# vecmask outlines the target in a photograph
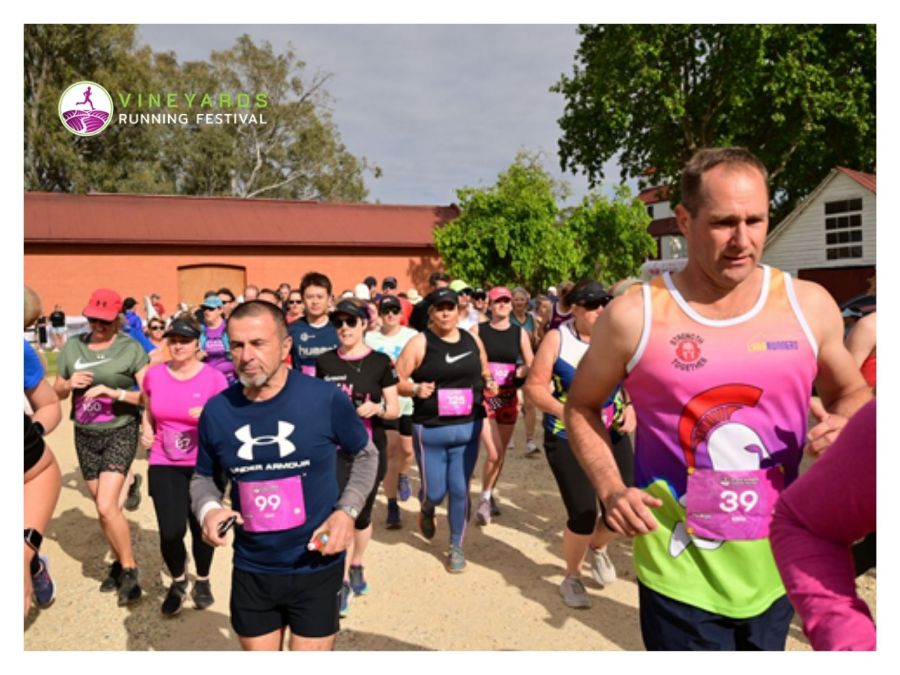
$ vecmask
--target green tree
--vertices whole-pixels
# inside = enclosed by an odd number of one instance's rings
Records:
[[[621,279],[631,276],[639,276],[641,263],[656,252],[656,240],[646,231],[651,219],[644,204],[638,199],[632,196],[626,186],[619,186],[614,200],[593,194],[587,196],[572,210],[566,221],[566,229],[571,240],[579,243],[581,258],[575,268],[571,278],[594,278],[608,286]]]
[[[575,243],[567,234],[561,220],[557,201],[565,195],[564,186],[557,184],[541,164],[539,156],[522,152],[508,169],[500,174],[495,185],[484,188],[461,188],[457,193],[461,216],[434,231],[435,245],[450,273],[474,285],[485,284],[521,285],[531,289],[544,288],[565,278],[572,272],[579,258]]]
[[[744,145],[758,155],[770,170],[775,222],[788,212],[838,164],[869,172],[875,169],[875,61],[876,29],[872,25],[610,25],[578,27],[582,38],[572,76],[564,76],[550,89],[566,97],[566,110],[559,122],[562,132],[559,146],[562,169],[583,170],[592,186],[603,180],[603,163],[618,154],[623,180],[632,176],[645,186],[650,171],[652,183],[674,185],[683,164],[697,148],[722,145]]]

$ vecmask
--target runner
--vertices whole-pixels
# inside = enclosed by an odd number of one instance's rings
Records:
[[[138,409],[140,394],[135,385],[141,385],[148,356],[138,343],[121,332],[121,298],[114,290],[96,289],[82,313],[89,320],[90,332],[69,340],[60,352],[54,388],[61,400],[73,393],[72,412],[74,420],[76,452],[85,483],[96,506],[102,530],[113,552],[114,560],[100,588],[103,593],[118,590],[118,605],[129,604],[139,599],[142,594],[127,521],[120,506],[120,492],[136,452],[139,438]]]
[[[869,314],[859,319],[847,335],[845,342],[857,366],[860,370],[868,386],[875,390],[877,376],[876,367],[876,311]]]
[[[302,294],[299,289],[290,290],[287,300],[285,304],[286,308],[285,317],[288,324],[289,325],[300,319],[304,316],[304,312]]]
[[[368,347],[364,340],[368,318],[368,313],[364,302],[354,298],[340,301],[330,316],[340,340],[340,347],[319,356],[316,363],[316,377],[335,383],[351,400],[378,452],[378,468],[373,488],[368,494],[364,506],[356,519],[353,540],[348,550],[341,596],[341,616],[347,616],[351,591],[356,596],[368,593],[369,588],[364,573],[363,558],[372,534],[371,515],[379,484],[384,477],[387,466],[387,443],[383,420],[396,420],[399,414],[396,373],[389,357]],[[339,453],[338,479],[341,490],[345,487],[353,461],[352,457]]]
[[[213,548],[203,541],[199,523],[190,511],[189,483],[197,460],[197,423],[206,401],[229,386],[222,372],[196,359],[202,329],[191,316],[174,320],[164,335],[172,355],[170,361],[149,368],[142,383],[144,412],[141,443],[149,450],[148,469],[149,492],[154,504],[160,536],[161,553],[172,580],[161,608],[162,615],[173,616],[180,613],[187,591],[185,535],[189,525],[192,539],[192,555],[197,573],[190,593],[196,609],[204,609],[214,602],[208,577],[213,555]]]
[[[233,292],[228,287],[223,287],[216,291],[216,295],[222,302],[222,306],[223,318],[227,321],[234,308],[237,306],[237,301]]]
[[[204,539],[216,546],[226,545],[226,524],[236,522],[230,608],[231,622],[244,650],[281,650],[285,629],[290,628],[290,650],[330,650],[339,626],[339,598],[343,574],[343,553],[353,537],[353,524],[372,488],[377,468],[377,452],[349,399],[334,386],[288,369],[282,361],[292,347],[282,312],[273,304],[258,300],[239,305],[228,323],[234,361],[241,385],[230,387],[206,403],[199,424],[199,447],[197,467],[190,486],[193,512],[203,527]],[[355,457],[345,489],[339,494],[337,471],[338,450]],[[232,510],[221,505],[222,493],[213,480],[222,468],[230,479]]]
[[[528,310],[530,298],[529,294],[523,287],[516,287],[512,292],[512,313],[509,318],[511,322],[525,330],[533,353],[537,347],[536,334],[540,319]],[[523,389],[519,389],[517,393],[517,399],[524,412],[526,439],[526,456],[537,456],[541,450],[534,441],[537,413],[534,405],[526,395]],[[510,436],[510,444],[507,449],[513,449],[513,443]]]
[[[422,480],[424,496],[419,517],[419,526],[424,538],[431,540],[435,534],[435,508],[449,492],[448,516],[450,527],[450,547],[446,568],[452,573],[462,572],[466,565],[462,545],[470,508],[468,496],[469,482],[476,463],[484,410],[482,393],[485,386],[492,395],[498,394],[497,384],[491,376],[483,346],[478,338],[467,331],[458,329],[458,295],[448,288],[440,288],[432,294],[429,328],[409,341],[397,361],[398,389],[400,394],[414,398],[413,427],[414,446]]]
[[[305,310],[305,316],[290,324],[289,329],[292,340],[292,349],[291,353],[293,368],[311,377],[315,377],[316,358],[321,354],[337,347],[339,343],[336,332],[328,317],[332,287],[330,279],[325,275],[315,272],[308,272],[303,278],[299,287]]]
[[[548,331],[558,327],[564,322],[571,318],[571,309],[566,303],[565,299],[573,286],[572,281],[566,281],[559,285],[559,297],[557,301],[552,304],[551,316],[547,326]]]
[[[473,307],[478,313],[478,324],[490,320],[490,316],[487,310],[487,293],[481,288],[477,288],[473,290],[471,298]]]
[[[592,602],[581,580],[581,565],[587,554],[592,577],[603,587],[616,581],[616,570],[605,548],[615,535],[598,520],[597,496],[571,449],[567,430],[562,421],[562,412],[575,371],[590,343],[593,325],[611,297],[597,281],[584,280],[573,286],[564,300],[572,309],[573,318],[547,333],[539,348],[525,387],[536,406],[544,412],[544,446],[548,463],[556,481],[567,512],[567,521],[563,531],[563,547],[567,573],[560,587],[560,593],[566,605],[573,608],[589,608]],[[633,411],[626,413],[624,404],[616,407],[619,387],[602,406],[606,411],[603,421],[606,426],[616,425],[617,459],[623,470],[629,473],[632,460],[630,442],[626,432],[633,428]]]
[[[420,300],[416,301],[414,293],[415,289],[410,289],[408,296],[415,306],[411,315],[409,323],[410,327],[420,332],[424,331],[428,325],[431,300],[435,292],[442,288],[446,288],[449,284],[450,280],[446,273],[438,271],[431,274],[429,278],[429,294]]]
[[[642,636],[647,649],[783,649],[792,613],[767,540],[769,516],[779,489],[797,478],[802,448],[815,457],[831,444],[840,427],[871,395],[842,342],[842,320],[835,302],[822,287],[760,264],[768,223],[769,198],[766,169],[756,157],[741,147],[698,150],[684,168],[676,220],[689,248],[684,271],[662,275],[614,300],[598,319],[591,345],[580,364],[566,404],[565,419],[573,447],[604,506],[606,522],[618,533],[632,538],[639,587]],[[627,487],[618,474],[597,409],[623,378],[637,414],[636,487]],[[810,407],[810,393],[817,370],[816,389],[824,404]],[[820,421],[807,435],[807,413],[811,410]],[[723,481],[749,487],[723,491]]]
[[[498,387],[496,396],[485,392],[484,401],[487,419],[482,428],[481,439],[487,452],[483,467],[482,492],[476,514],[477,524],[486,525],[491,522],[491,517],[501,515],[493,491],[499,478],[518,415],[518,390],[534,359],[528,332],[511,322],[512,294],[506,287],[496,286],[489,293],[492,320],[477,325],[472,332],[481,338],[492,376]]]
[[[154,351],[158,350],[162,362],[166,362],[172,358],[166,341],[164,338],[165,328],[165,322],[159,318],[155,318],[148,321],[147,328],[147,338],[154,348]]]
[[[256,299],[259,293],[259,289],[256,285],[248,284],[244,289],[242,294],[243,302],[248,302]]]
[[[202,332],[199,343],[198,358],[206,362],[224,375],[230,385],[237,380],[231,357],[229,339],[226,331],[227,323],[224,318],[224,304],[221,298],[214,294],[210,294],[204,300],[201,306],[203,313]]]
[[[471,304],[471,295],[473,291],[462,279],[457,279],[450,283],[449,288],[457,293],[459,298],[458,315],[458,327],[464,330],[470,330],[478,325],[479,317],[478,311]]]
[[[413,399],[403,395],[399,398],[400,416],[397,420],[383,421],[387,439],[387,470],[383,482],[383,489],[388,501],[386,524],[387,529],[397,529],[401,527],[400,511],[398,501],[407,501],[411,495],[408,473],[414,459],[412,435],[412,423]],[[384,294],[379,306],[379,312],[382,323],[380,330],[366,332],[365,341],[368,346],[377,351],[388,355],[394,364],[408,341],[418,333],[410,328],[400,325],[402,314],[400,303],[396,297]]]

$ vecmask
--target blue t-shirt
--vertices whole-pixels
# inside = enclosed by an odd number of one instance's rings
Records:
[[[141,320],[138,315],[129,310],[125,312],[126,321],[123,324],[122,330],[130,337],[139,343],[148,354],[157,348],[144,334]]]
[[[301,370],[304,365],[307,369],[307,373],[315,377],[315,365],[317,357],[321,354],[336,348],[339,344],[337,333],[330,320],[320,327],[311,326],[305,319],[299,319],[289,325],[288,329],[293,342],[291,352],[293,369]]]
[[[306,573],[343,563],[343,555],[323,556],[306,548],[312,534],[331,514],[340,496],[336,474],[337,446],[345,453],[354,455],[368,444],[368,435],[349,398],[332,384],[289,371],[284,388],[272,399],[253,403],[244,397],[242,386],[233,386],[212,398],[206,404],[199,421],[199,450],[196,470],[201,476],[214,477],[221,467],[230,480],[232,508],[245,516],[259,505],[241,503],[240,483],[259,483],[300,476],[306,521],[290,529],[267,532],[248,532],[242,527],[235,528],[234,566],[244,571],[269,574],[291,574]]]
[[[43,365],[39,356],[27,341],[28,340],[24,340],[24,390],[27,391],[32,389],[38,385],[43,378],[45,373]]]

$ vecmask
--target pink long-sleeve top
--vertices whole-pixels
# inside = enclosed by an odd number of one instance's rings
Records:
[[[815,650],[874,650],[876,646],[876,629],[867,605],[856,593],[854,564],[851,553],[851,544],[876,529],[876,407],[874,399],[861,409],[849,422],[835,442],[814,465],[782,494],[777,504],[770,531],[771,546],[789,598],[802,620],[804,630]]]

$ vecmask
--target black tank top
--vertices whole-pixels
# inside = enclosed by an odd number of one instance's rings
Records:
[[[481,322],[478,327],[478,333],[483,343],[488,361],[507,364],[519,364],[523,362],[521,351],[521,327],[512,323],[507,330],[497,330],[488,322]]]
[[[428,426],[439,426],[465,423],[485,416],[482,390],[484,386],[479,348],[475,338],[465,330],[459,330],[460,340],[454,344],[445,341],[427,329],[423,333],[426,340],[426,351],[421,364],[410,376],[414,382],[435,382],[435,393],[426,399],[413,397],[414,411],[412,417],[412,422]],[[472,404],[469,414],[455,415],[439,415],[440,390],[452,389],[471,390]]]

